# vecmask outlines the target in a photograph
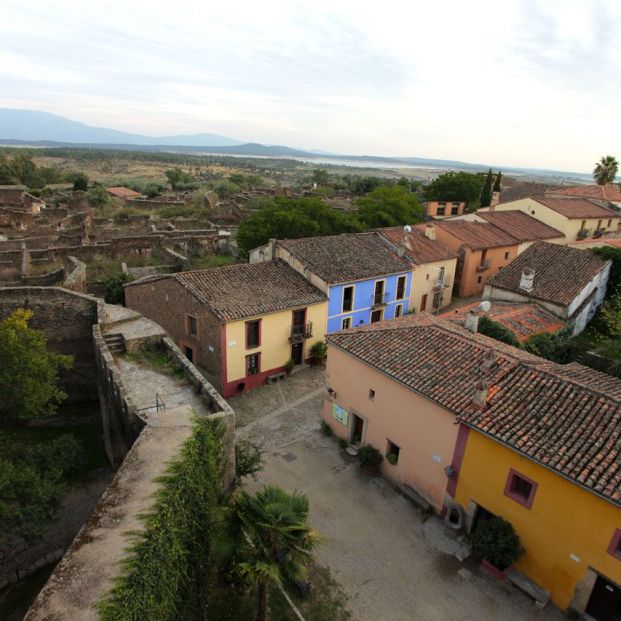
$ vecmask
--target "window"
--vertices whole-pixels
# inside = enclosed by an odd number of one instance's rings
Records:
[[[430,276],[428,272],[426,275],[426,280],[429,280]]]
[[[341,329],[347,329],[351,328],[352,320],[352,318],[350,317],[346,317],[342,319],[342,322]]]
[[[193,362],[193,350],[191,347],[185,346],[184,351],[186,358],[191,362]]]
[[[371,323],[373,323],[381,321],[383,316],[383,311],[384,310],[381,309],[374,311],[371,314]]]
[[[451,215],[458,215],[459,211],[459,203],[453,203],[453,204],[451,208]]]
[[[369,393],[368,396],[370,400],[374,400],[375,398],[375,390],[371,389],[369,389]]]
[[[246,375],[254,375],[260,373],[260,355],[261,354],[257,353],[246,356]]]
[[[537,483],[525,476],[511,469],[508,476],[504,491],[505,495],[511,498],[528,509],[530,509],[533,503],[535,494],[537,487]]]
[[[436,215],[443,216],[445,215],[445,207],[444,205],[442,206],[438,206],[436,213]]]
[[[612,224],[611,218],[610,220],[609,218],[607,225],[608,228],[610,228]]]
[[[434,294],[433,301],[433,307],[437,309],[438,308],[440,308],[442,300],[442,292],[438,292]]]
[[[402,299],[405,297],[406,281],[406,276],[401,276],[398,278],[397,285],[397,290],[396,299]]]
[[[395,308],[395,318],[398,318],[402,316],[403,314],[403,304],[397,304]]]
[[[261,334],[261,320],[255,320],[246,322],[246,349],[252,349],[260,346]]]
[[[608,553],[614,556],[621,561],[621,529],[616,529],[609,546],[607,550]]]
[[[478,276],[477,281],[477,283],[480,283],[478,284],[482,283],[482,276]]]
[[[387,440],[387,444],[386,459],[390,465],[397,465],[399,457],[400,451],[400,447],[398,446],[388,439]]]
[[[373,301],[374,305],[382,304],[386,303],[384,289],[385,281],[381,280],[375,282]]]
[[[342,312],[349,312],[353,310],[354,298],[354,286],[348,286],[343,289],[343,293]]]
[[[505,252],[504,255],[504,259],[507,260],[509,259],[509,252]]]
[[[188,315],[187,318],[187,330],[190,335],[197,335],[197,321],[195,317]]]

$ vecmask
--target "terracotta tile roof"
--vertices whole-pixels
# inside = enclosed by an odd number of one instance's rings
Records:
[[[425,225],[418,225],[413,227],[411,231],[407,236],[407,244],[404,246],[404,242],[405,234],[402,227],[394,227],[378,229],[378,233],[396,247],[402,246],[406,248],[405,255],[410,258],[413,263],[418,265],[440,261],[448,259],[457,258],[457,253],[438,240],[431,240],[424,235]]]
[[[327,297],[300,274],[281,260],[260,263],[233,265],[210,269],[177,273],[170,276],[176,280],[200,301],[208,307],[220,321],[231,321],[325,301]],[[142,282],[149,281],[143,278]]]
[[[546,309],[535,303],[516,303],[493,301],[490,310],[485,313],[478,313],[482,316],[486,316],[491,320],[499,322],[515,334],[519,341],[524,342],[532,335],[550,332],[555,332],[564,328],[566,324]],[[468,312],[479,311],[479,302],[475,302],[438,315],[444,319],[457,322],[462,326]]]
[[[565,216],[570,219],[593,218],[605,218],[620,217],[621,213],[607,207],[602,206],[590,200],[581,198],[553,198],[547,197],[533,197],[534,200]]]
[[[512,246],[516,246],[519,242],[510,235],[499,229],[486,223],[461,220],[456,220],[452,221],[439,221],[435,225],[460,240],[468,247],[474,250],[488,248]]]
[[[509,211],[477,212],[476,215],[482,218],[511,236],[521,242],[533,241],[540,239],[565,238],[565,234],[519,210],[507,210]]]
[[[125,187],[107,187],[107,192],[112,195],[119,198],[131,198],[141,196],[140,193]]]
[[[569,305],[593,278],[606,267],[607,262],[591,252],[585,252],[568,246],[540,241],[536,242],[490,279],[487,284],[494,287],[511,291],[533,299],[537,299],[564,306]],[[519,287],[522,273],[526,267],[535,270],[532,292],[527,292]]]
[[[573,364],[566,368],[533,356],[477,334],[471,334],[446,321],[421,314],[328,335],[328,343],[344,350],[402,384],[454,413],[466,424],[561,475],[621,506],[621,381],[615,378],[601,379],[600,374]],[[488,387],[487,403],[482,412],[471,407],[475,383],[484,379]],[[485,355],[491,348],[497,357],[489,368],[484,366]]]
[[[547,184],[532,182],[515,182],[510,185],[506,177],[503,181],[503,188],[500,195],[500,202],[503,203],[511,202],[534,196],[543,195],[554,186]]]
[[[618,184],[611,183],[604,185],[586,185],[548,189],[546,192],[547,195],[552,196],[561,195],[596,199],[606,201],[621,202],[621,191]]]
[[[408,271],[412,268],[410,262],[390,249],[383,238],[376,232],[338,235],[286,240],[279,240],[278,244],[290,252],[297,259],[328,284],[344,283]]]

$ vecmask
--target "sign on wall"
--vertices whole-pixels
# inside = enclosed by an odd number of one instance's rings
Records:
[[[343,408],[337,404],[333,402],[332,407],[332,416],[338,421],[347,427],[348,421],[348,411]]]

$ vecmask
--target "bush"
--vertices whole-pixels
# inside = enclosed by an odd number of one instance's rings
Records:
[[[323,362],[327,354],[327,346],[325,342],[321,341],[318,341],[312,345],[310,349],[310,354],[312,359],[315,364],[319,364]]]
[[[499,517],[492,518],[480,521],[470,538],[473,551],[484,559],[503,570],[517,561],[525,552],[518,536],[509,522]]]
[[[88,186],[89,180],[88,176],[82,172],[75,174],[72,180],[73,182],[73,190],[86,191],[88,190]]]
[[[571,356],[570,348],[571,328],[568,327],[554,333],[544,333],[531,336],[524,344],[524,349],[530,353],[561,364],[569,362]]]
[[[367,469],[377,469],[381,464],[383,460],[383,457],[379,451],[374,447],[370,445],[366,445],[358,450],[358,455],[361,467]]]
[[[262,448],[248,440],[237,440],[235,444],[236,470],[236,478],[238,482],[244,478],[250,476],[255,479],[258,472],[262,471],[264,464],[264,458]]]
[[[521,346],[519,341],[513,332],[498,322],[492,320],[485,316],[483,316],[479,319],[478,328],[479,333],[490,337],[515,347],[520,348]]]
[[[107,303],[112,304],[118,304],[125,305],[125,297],[123,285],[133,280],[132,276],[126,273],[121,273],[105,280],[104,283],[105,291],[104,298]]]
[[[326,436],[332,436],[333,434],[332,428],[323,420],[322,420],[320,425],[322,433]]]

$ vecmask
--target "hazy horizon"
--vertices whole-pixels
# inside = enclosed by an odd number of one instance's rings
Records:
[[[575,6],[559,1],[511,0],[501,5],[487,1],[434,3],[406,7],[392,0],[372,10],[348,0],[333,5],[327,2],[266,2],[259,5],[236,2],[196,7],[183,0],[174,5],[140,0],[127,5],[39,1],[35,7],[9,0],[3,5],[0,31],[4,44],[0,52],[1,106],[45,111],[91,125],[153,136],[212,133],[239,140],[346,154],[434,158],[517,167],[589,172],[602,155],[615,154],[621,138],[617,117],[621,55],[614,36],[621,23],[621,7],[609,0],[595,0]]]

